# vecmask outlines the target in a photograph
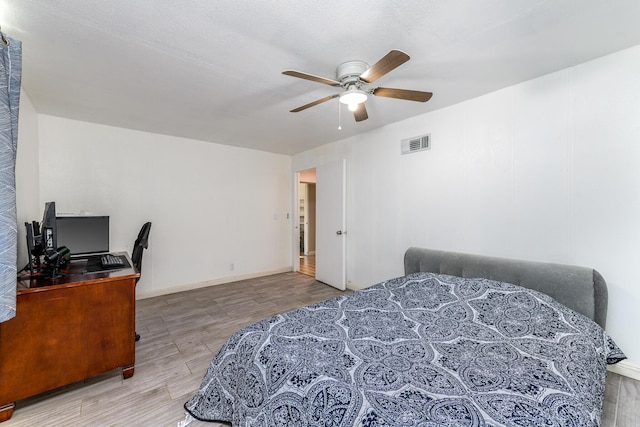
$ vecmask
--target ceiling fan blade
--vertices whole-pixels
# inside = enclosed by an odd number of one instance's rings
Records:
[[[292,110],[289,111],[291,112],[299,112],[319,104],[326,102],[339,96],[339,94],[335,94],[335,95],[328,96],[317,100],[299,107]]]
[[[378,96],[407,100],[421,102],[425,102],[429,100],[434,95],[430,92],[427,92],[411,90],[388,88],[379,87],[373,90],[373,95]]]
[[[409,60],[411,58],[406,53],[399,50],[392,50],[372,66],[360,75],[360,79],[366,82],[371,83],[388,73]]]
[[[292,70],[287,70],[282,72],[282,74],[303,79],[328,85],[333,86],[340,86],[340,82],[330,79],[298,71]]]
[[[359,103],[357,109],[352,113],[354,113],[354,117],[356,122],[359,122],[367,119],[368,117],[367,111],[364,103]]]

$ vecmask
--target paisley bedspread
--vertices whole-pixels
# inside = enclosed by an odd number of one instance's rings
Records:
[[[514,285],[483,279],[467,279],[429,273],[415,273],[264,320],[243,329],[232,336],[211,363],[199,390],[184,406],[190,415],[201,420],[230,422],[235,426],[422,426],[599,426],[607,365],[626,358],[613,341],[597,324],[541,293]]]

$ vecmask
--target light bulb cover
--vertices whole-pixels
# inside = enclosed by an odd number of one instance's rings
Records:
[[[339,101],[344,104],[350,105],[356,105],[362,103],[366,101],[368,97],[366,92],[362,90],[355,88],[351,88],[346,91],[340,96]]]

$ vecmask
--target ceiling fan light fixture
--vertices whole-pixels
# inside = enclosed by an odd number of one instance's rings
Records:
[[[351,87],[342,94],[339,99],[340,102],[348,105],[350,111],[355,111],[358,105],[366,101],[368,97],[366,92],[360,89],[354,88],[356,87]]]
[[[406,62],[410,59],[409,55],[397,49],[393,49],[371,67],[363,61],[355,60],[344,62],[336,67],[336,79],[330,79],[294,70],[285,70],[282,74],[344,89],[342,91],[306,104],[290,111],[295,113],[339,97],[340,104],[347,104],[356,122],[367,120],[368,114],[365,105],[369,95],[419,102],[426,102],[432,97],[432,93],[423,91],[377,87],[369,87],[372,83]]]

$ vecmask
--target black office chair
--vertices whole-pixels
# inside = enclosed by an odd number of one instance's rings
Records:
[[[152,223],[147,221],[142,227],[134,244],[131,258],[135,268],[136,268],[140,274],[142,270],[142,265],[143,251],[148,248],[148,241],[151,227]],[[135,336],[135,341],[139,341],[140,336],[136,331]],[[139,281],[140,277],[136,278],[136,283]]]

